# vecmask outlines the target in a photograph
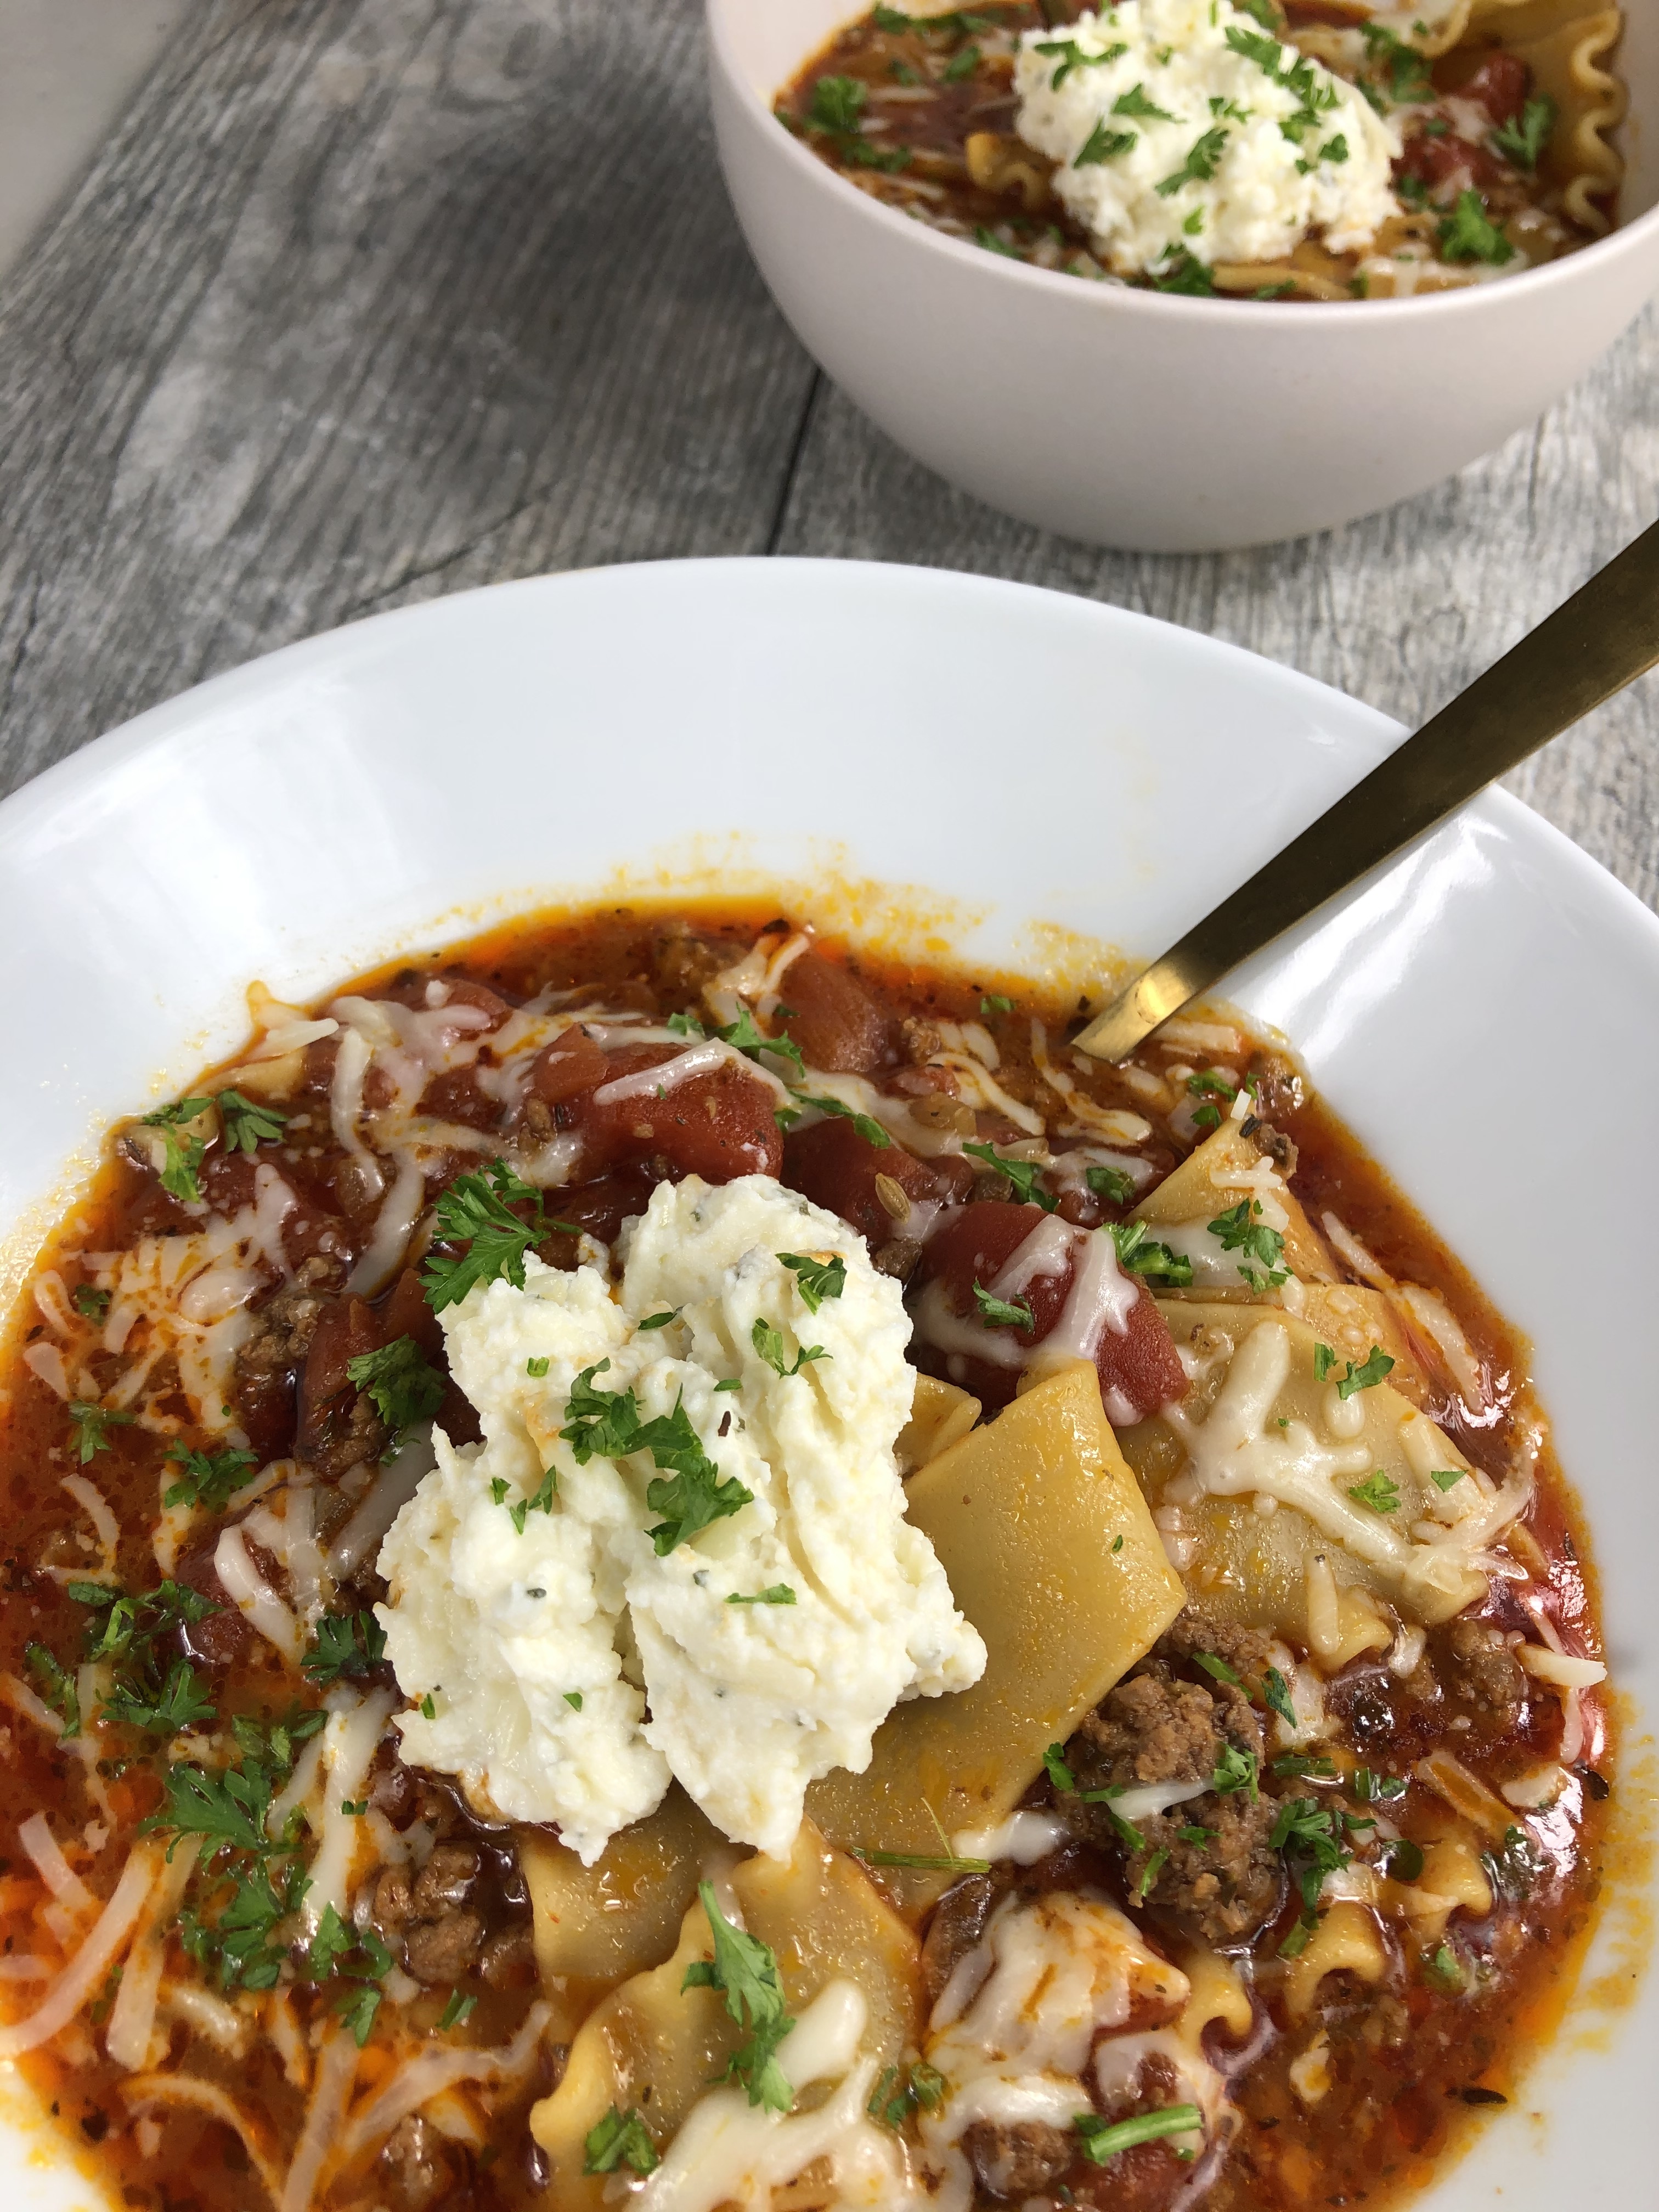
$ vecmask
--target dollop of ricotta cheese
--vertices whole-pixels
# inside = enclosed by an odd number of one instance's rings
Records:
[[[710,1187],[697,1177],[657,1187],[642,1217],[623,1227],[618,1285],[596,1265],[559,1273],[527,1258],[524,1290],[492,1281],[441,1316],[453,1374],[481,1416],[483,1443],[459,1448],[436,1435],[437,1464],[394,1522],[379,1558],[391,1601],[378,1609],[398,1680],[416,1707],[399,1719],[406,1759],[459,1777],[475,1802],[507,1819],[551,1823],[589,1864],[617,1831],[653,1810],[674,1777],[726,1835],[777,1856],[792,1847],[809,1783],[838,1766],[864,1770],[876,1727],[900,1699],[967,1688],[984,1670],[985,1645],[958,1611],[929,1541],[908,1523],[893,1447],[914,1395],[900,1285],[876,1271],[857,1232],[767,1176]],[[659,1554],[653,1533],[665,1519],[647,1493],[665,1474],[648,1449],[580,1459],[565,1437],[573,1385],[593,1367],[592,1389],[632,1395],[641,1423],[683,1413],[721,1481],[739,1484],[750,1498]],[[844,1283],[813,1309],[785,1255],[842,1264]]]
[[[1097,254],[1121,276],[1154,275],[1184,252],[1207,264],[1279,260],[1317,227],[1334,252],[1369,246],[1382,222],[1401,211],[1391,187],[1391,161],[1401,151],[1397,128],[1377,116],[1358,90],[1224,0],[1121,0],[1118,6],[1055,28],[1026,32],[1016,58],[1017,131],[1030,146],[1059,163],[1053,186],[1069,213],[1090,230]]]

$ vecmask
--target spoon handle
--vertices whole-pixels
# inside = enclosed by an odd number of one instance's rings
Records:
[[[1656,523],[1213,909],[1111,1003],[1075,1040],[1076,1047],[1102,1060],[1119,1061],[1181,1006],[1462,806],[1490,783],[1659,662],[1659,523]]]

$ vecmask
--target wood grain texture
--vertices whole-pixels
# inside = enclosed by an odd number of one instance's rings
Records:
[[[1128,606],[1236,640],[1414,721],[1432,710],[1659,512],[1659,317],[1650,316],[1542,424],[1434,492],[1339,533],[1252,554],[1176,559],[1103,554],[1001,520],[905,459],[811,368],[765,297],[726,208],[706,118],[696,0],[201,0],[92,171],[0,293],[0,787],[11,787],[103,729],[216,671],[360,614],[503,577],[637,557],[774,551],[919,562],[1012,576]],[[1651,678],[1520,772],[1515,787],[1659,908],[1659,687]]]

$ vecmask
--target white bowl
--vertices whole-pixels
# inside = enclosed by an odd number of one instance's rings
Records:
[[[660,564],[511,584],[380,617],[222,677],[88,747],[0,805],[0,1016],[9,1078],[0,1095],[0,1232],[15,1261],[66,1202],[110,1118],[196,1073],[244,1036],[248,979],[303,999],[404,946],[428,946],[543,902],[759,890],[868,936],[1089,975],[1106,939],[1155,952],[1398,742],[1398,728],[1366,708],[1234,648],[1117,611],[1003,583],[887,567],[759,562]],[[1651,1600],[1659,1529],[1648,1350],[1659,1338],[1659,1276],[1626,1248],[1632,1197],[1649,1186],[1644,1106],[1659,1091],[1659,922],[1580,853],[1514,800],[1496,793],[1232,982],[1234,998],[1293,1040],[1315,1081],[1537,1347],[1537,1380],[1596,1533],[1611,1663],[1640,1739],[1659,1715],[1659,1629]],[[1620,2184],[1656,2171],[1659,1992],[1651,1981],[1612,2020],[1589,2001],[1528,2081],[1525,2107],[1491,2127],[1431,2203],[1534,2212],[1641,2193]],[[60,2212],[88,2194],[64,2164],[30,2165],[40,2131],[0,2117],[0,2176],[19,2212]],[[1632,1940],[1652,1861],[1610,1859],[1610,1944]]]
[[[1541,270],[1437,296],[1300,307],[1158,295],[1042,270],[951,239],[883,205],[835,173],[773,117],[775,97],[837,28],[862,12],[855,0],[707,0],[711,92],[720,151],[733,205],[762,273],[797,335],[836,382],[893,439],[953,483],[1021,520],[1096,544],[1162,552],[1228,550],[1332,527],[1417,492],[1469,462],[1540,415],[1625,329],[1659,284],[1659,13],[1652,0],[1629,0],[1618,65],[1632,91],[1623,228]]]

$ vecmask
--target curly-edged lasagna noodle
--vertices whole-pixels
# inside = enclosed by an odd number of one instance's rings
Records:
[[[1515,274],[1587,244],[1613,227],[1623,164],[1612,140],[1628,104],[1613,67],[1622,12],[1578,0],[1432,0],[1422,9],[1334,0],[1140,0],[1085,9],[1074,0],[988,0],[976,8],[906,13],[881,5],[842,32],[778,98],[778,118],[861,190],[945,232],[1041,267],[1185,294],[1324,301],[1431,293]]]
[[[1262,2212],[1407,2194],[1503,2104],[1566,2000],[1593,1913],[1613,1765],[1588,1551],[1515,1342],[1458,1266],[1279,1055],[1219,1014],[1173,1019],[1121,1069],[1072,1049],[1087,1008],[1013,981],[867,962],[765,912],[619,910],[519,926],[362,980],[312,1011],[252,992],[253,1038],[235,1062],[118,1131],[101,1172],[45,1248],[5,1348],[0,2042],[124,2203],[217,2212],[524,2208],[1108,2208]]]

